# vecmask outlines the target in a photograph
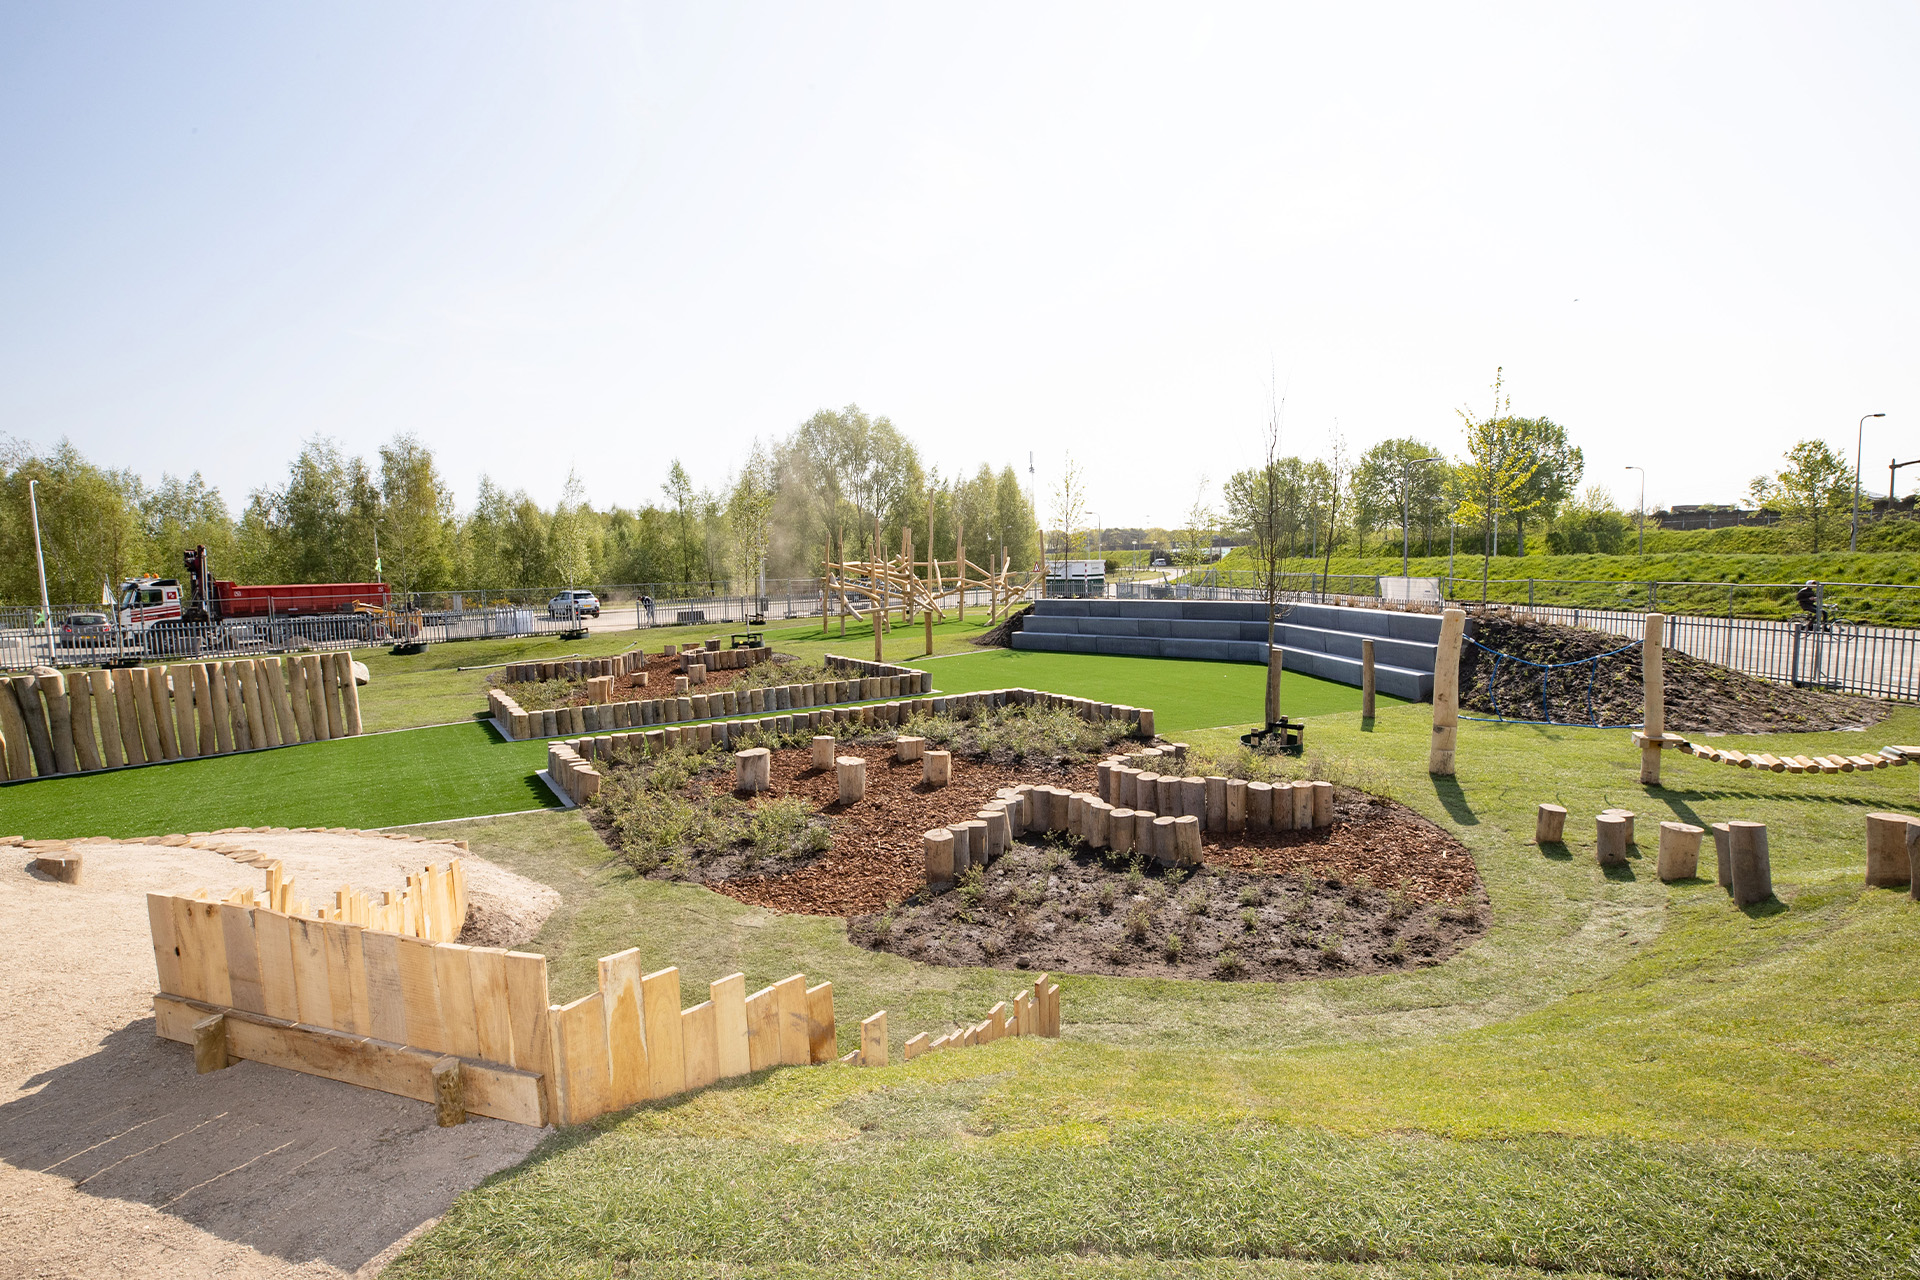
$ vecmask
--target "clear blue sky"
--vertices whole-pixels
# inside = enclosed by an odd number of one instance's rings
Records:
[[[1631,506],[1644,463],[1652,502],[1731,500],[1794,439],[1819,435],[1851,452],[1856,417],[1870,411],[1866,474],[1883,489],[1887,456],[1920,457],[1920,291],[1916,291],[1920,12],[1914,5],[1161,5],[62,4],[0,6],[0,432],[45,445],[65,434],[98,460],[144,472],[203,470],[236,507],[318,432],[366,454],[400,430],[431,443],[464,505],[483,471],[551,503],[574,465],[597,505],[651,500],[676,454],[703,485],[722,482],[749,442],[848,401],[891,416],[942,468],[1037,461],[1042,497],[1067,451],[1087,465],[1095,509],[1107,524],[1176,522],[1203,474],[1216,483],[1256,457],[1270,361],[1287,397],[1286,450],[1320,452],[1336,425],[1355,449],[1407,432],[1457,450],[1456,406],[1486,407],[1494,367],[1504,364],[1515,410],[1560,419],[1587,449],[1590,475]]]

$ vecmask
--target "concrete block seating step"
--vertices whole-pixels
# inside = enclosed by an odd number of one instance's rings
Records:
[[[1014,649],[1265,663],[1266,605],[1255,602],[1049,599],[1038,601],[1011,642]],[[1416,701],[1430,700],[1441,620],[1440,616],[1339,606],[1298,604],[1287,607],[1276,631],[1287,669],[1359,687],[1362,640],[1374,640],[1376,685],[1381,693]]]

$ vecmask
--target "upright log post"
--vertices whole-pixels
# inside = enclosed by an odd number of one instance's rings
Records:
[[[1663,671],[1664,617],[1661,613],[1650,613],[1646,615],[1642,659],[1644,700],[1640,780],[1643,785],[1659,785],[1661,780],[1661,759],[1664,736],[1664,694]]]
[[[1281,685],[1284,662],[1284,651],[1281,646],[1269,644],[1268,648],[1265,693],[1265,724],[1270,726],[1278,722],[1281,717]]]
[[[1766,825],[1747,821],[1728,822],[1731,859],[1732,895],[1737,905],[1743,907],[1763,902],[1773,896]]]
[[[1910,885],[1910,878],[1907,853],[1907,836],[1911,822],[1906,815],[1887,812],[1877,812],[1866,815],[1866,853],[1865,884],[1870,887],[1898,887]]]
[[[958,593],[957,620],[961,622],[965,621],[966,595],[966,560],[964,552],[964,522],[956,514],[956,582]]]
[[[1436,657],[1433,693],[1433,723],[1429,762],[1429,775],[1454,776],[1459,704],[1459,671],[1465,612],[1456,608],[1445,609]]]
[[[1375,719],[1376,707],[1375,664],[1375,649],[1374,640],[1370,638],[1362,638],[1362,715],[1364,720]]]

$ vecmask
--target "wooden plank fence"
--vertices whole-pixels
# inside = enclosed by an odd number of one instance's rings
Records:
[[[192,896],[148,895],[149,920],[159,988],[155,1006],[157,1034],[193,1047],[200,1072],[251,1060],[435,1103],[445,1124],[475,1114],[532,1125],[575,1124],[643,1101],[667,1098],[757,1070],[834,1061],[837,1037],[832,983],[810,984],[798,973],[750,994],[738,972],[709,983],[706,1000],[685,1008],[678,968],[643,973],[637,948],[600,959],[597,991],[564,1005],[551,1005],[545,956],[457,943],[466,910],[465,874],[456,858],[442,868],[430,867],[378,903],[347,886],[335,892],[333,905],[312,908],[275,861],[267,866],[264,893],[242,888],[217,901],[205,889]],[[1042,977],[1033,990],[995,1008],[985,1023],[931,1045],[956,1048],[1009,1034],[1058,1035],[1058,987]],[[862,1023],[862,1047],[843,1061],[882,1066],[888,1061],[884,1010]]]
[[[0,681],[0,769],[9,780],[110,769],[360,735],[363,726],[350,653],[336,652],[61,673],[22,674]]]

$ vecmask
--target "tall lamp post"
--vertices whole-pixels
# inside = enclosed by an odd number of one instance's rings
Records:
[[[1639,471],[1641,475],[1641,484],[1638,514],[1638,555],[1644,556],[1645,483],[1645,471],[1643,467],[1629,465],[1624,469]]]
[[[50,606],[37,510],[37,478],[29,481],[30,509],[33,527],[43,617],[48,643],[48,664],[54,666],[56,658],[54,626]]]
[[[1853,496],[1852,523],[1849,549],[1856,552],[1859,527],[1859,504],[1861,488],[1860,456],[1863,443],[1864,423],[1868,418],[1883,418],[1887,415],[1883,413],[1872,413],[1862,416],[1857,426],[1855,479]]]
[[[1402,494],[1403,516],[1403,590],[1405,590],[1404,581],[1409,575],[1409,551],[1410,471],[1411,465],[1441,460],[1441,454],[1415,459],[1403,459],[1403,477]]]

